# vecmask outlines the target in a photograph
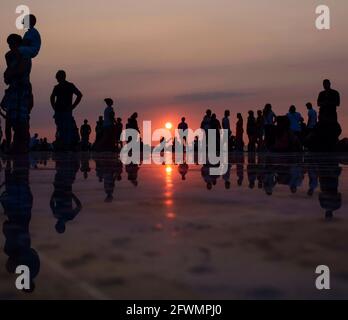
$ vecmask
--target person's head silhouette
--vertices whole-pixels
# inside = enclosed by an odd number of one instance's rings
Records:
[[[108,107],[114,106],[113,105],[114,103],[112,99],[111,98],[107,98],[105,99],[104,100],[104,101]]]
[[[56,74],[56,78],[58,82],[58,83],[62,83],[66,81],[66,72],[63,70],[59,70]]]
[[[267,103],[264,108],[264,113],[268,113],[272,111],[272,105],[269,103]]]
[[[85,126],[86,125],[88,124],[88,120],[86,118],[84,121]]]
[[[22,43],[22,41],[23,41],[21,36],[17,34],[10,34],[7,39],[7,43],[8,43],[10,49],[13,50],[18,48]]]
[[[293,104],[291,107],[290,105],[289,112],[291,113],[295,113],[296,112],[296,108]]]
[[[323,86],[325,90],[330,90],[331,88],[331,83],[329,79],[325,79],[323,82]]]
[[[230,116],[230,111],[229,110],[225,110],[224,115],[226,118]]]
[[[184,117],[182,117],[181,121],[184,123],[186,120],[186,118]]]
[[[210,116],[211,118],[212,112],[209,108],[206,112],[206,114],[209,118]]]
[[[312,103],[308,102],[306,105],[307,109],[309,110],[313,109],[313,107]]]
[[[262,110],[258,110],[257,113],[258,117],[262,117]]]
[[[333,211],[329,210],[327,212],[326,210],[325,217],[327,220],[331,220],[333,217]]]
[[[24,28],[29,29],[34,28],[36,24],[37,20],[35,16],[36,15],[30,14],[26,16],[25,16],[22,23],[24,26]]]
[[[65,223],[63,220],[58,220],[55,226],[55,228],[57,232],[57,233],[61,234],[65,233],[66,228]]]
[[[250,110],[248,113],[249,117],[253,118],[254,116],[254,111]]]

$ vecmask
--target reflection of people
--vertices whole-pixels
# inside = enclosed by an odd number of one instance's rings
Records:
[[[91,172],[91,170],[89,162],[90,160],[88,152],[87,154],[82,154],[81,162],[81,166],[80,170],[83,174],[84,179],[87,179],[88,177],[89,172]]]
[[[189,168],[188,164],[185,162],[181,164],[178,167],[178,169],[183,181],[186,180],[186,176],[188,172]]]
[[[74,219],[82,209],[82,205],[80,201],[73,192],[72,187],[75,180],[77,171],[79,170],[79,161],[76,159],[69,159],[69,162],[67,163],[61,160],[56,160],[56,173],[54,183],[54,191],[51,198],[50,202],[50,206],[53,214],[56,217],[57,221],[55,228],[58,233],[64,233],[66,228],[66,223]]]
[[[134,164],[132,163],[128,165],[126,165],[126,171],[128,175],[128,179],[136,188],[138,185],[138,173],[139,169],[140,169],[138,164]]]
[[[319,201],[321,206],[325,211],[325,215],[327,219],[332,219],[334,212],[340,209],[342,205],[342,194],[338,191],[339,185],[339,178],[342,171],[337,161],[332,160],[329,164],[325,162],[325,167],[320,167],[318,171],[319,180],[320,188]]]
[[[225,174],[222,177],[224,181],[225,185],[225,189],[230,189],[231,185],[231,181],[230,180],[232,165],[230,164],[227,165],[227,170]]]
[[[59,84],[55,86],[51,96],[51,104],[54,111],[54,117],[57,128],[56,141],[56,148],[66,150],[70,150],[74,148],[79,141],[78,129],[75,121],[73,117],[73,111],[79,104],[82,98],[82,94],[73,83],[68,82],[66,79],[66,74],[64,70],[57,71],[56,78]],[[73,101],[74,94],[77,98]]]
[[[122,162],[118,159],[117,160],[113,159],[106,159],[102,161],[103,170],[102,171],[104,183],[104,190],[106,195],[105,202],[112,202],[114,198],[113,197],[115,186],[116,179],[119,182],[122,178],[121,173],[122,175],[123,166]]]
[[[21,265],[27,266],[30,271],[30,289],[23,291],[30,292],[34,291],[35,287],[34,280],[40,272],[40,260],[36,251],[31,248],[31,240],[29,226],[31,219],[31,214],[33,203],[33,198],[29,183],[29,159],[26,157],[19,160],[13,160],[13,168],[11,168],[11,163],[8,159],[5,174],[5,190],[0,198],[7,220],[3,225],[3,230],[5,237],[5,242],[4,251],[8,258],[6,266],[9,273],[15,273],[17,267]]]

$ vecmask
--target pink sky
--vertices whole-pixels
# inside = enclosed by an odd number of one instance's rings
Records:
[[[102,0],[48,1],[38,0],[24,1],[2,0],[0,16],[0,51],[4,55],[7,49],[6,38],[8,34],[18,32],[15,27],[15,7],[20,4],[27,4],[38,19],[38,28],[42,35],[43,45],[40,56],[34,60],[32,78],[36,104],[32,114],[32,131],[53,138],[55,130],[49,99],[50,94],[55,83],[54,74],[59,69],[66,69],[69,80],[77,85],[85,95],[76,113],[76,119],[79,125],[87,117],[93,126],[104,108],[103,99],[111,96],[116,102],[116,113],[125,121],[133,111],[138,111],[141,120],[153,120],[153,127],[162,127],[167,120],[176,124],[184,114],[191,128],[197,128],[205,111],[209,106],[222,118],[224,109],[230,109],[234,122],[236,112],[242,112],[245,116],[248,110],[262,108],[267,101],[272,103],[277,114],[284,114],[292,103],[305,115],[305,103],[311,101],[315,103],[323,78],[331,78],[334,87],[341,92],[342,104],[340,111],[341,124],[344,129],[344,135],[348,136],[348,112],[345,106],[348,84],[346,73],[348,46],[346,39],[348,4],[346,0],[324,1],[331,9],[332,26],[330,31],[319,31],[315,29],[315,7],[323,2],[311,0],[249,0],[175,0]],[[1,71],[5,68],[4,59],[0,59]],[[0,92],[4,91],[4,84],[0,83]]]

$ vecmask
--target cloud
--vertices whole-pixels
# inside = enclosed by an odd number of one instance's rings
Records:
[[[186,94],[178,95],[174,97],[175,102],[185,103],[207,101],[214,101],[228,99],[239,98],[253,95],[254,94],[250,92],[226,91],[212,91],[210,92],[197,92]]]

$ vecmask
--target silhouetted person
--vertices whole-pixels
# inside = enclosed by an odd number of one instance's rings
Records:
[[[83,151],[88,151],[90,146],[89,138],[92,131],[87,119],[86,119],[80,129],[81,141],[81,147]]]
[[[96,138],[95,142],[96,144],[100,142],[103,136],[103,131],[104,123],[103,125],[104,119],[103,121],[103,116],[99,116],[99,118],[97,122],[96,123],[95,131],[96,133]]]
[[[221,126],[220,122],[217,118],[216,114],[215,113],[211,115],[210,124],[210,130],[214,130],[216,134],[216,146],[218,152],[220,148],[220,134]]]
[[[121,118],[117,118],[115,126],[116,142],[116,146],[118,150],[121,150],[123,146],[123,142],[121,141],[121,137],[123,129],[122,119]]]
[[[50,206],[53,214],[57,221],[55,227],[56,231],[61,234],[65,232],[66,228],[66,223],[73,220],[78,215],[82,208],[82,205],[80,201],[73,192],[72,186],[75,181],[77,173],[79,169],[79,162],[76,158],[72,158],[68,161],[64,161],[59,159],[56,160],[56,173],[54,181],[54,191],[51,198],[50,202]]]
[[[303,120],[303,119],[300,113],[296,111],[296,107],[293,105],[291,106],[290,107],[287,116],[290,122],[290,130],[299,138],[301,137],[301,133],[302,129],[301,124]]]
[[[317,125],[311,134],[306,137],[305,141],[305,145],[309,151],[318,151],[325,152],[336,151],[338,146],[339,137],[342,132],[342,130],[337,118],[337,107],[340,106],[340,97],[339,93],[335,90],[331,89],[331,84],[329,80],[324,80],[323,84],[325,90],[320,93],[318,99],[318,106],[320,107],[319,114],[319,120]]]
[[[257,150],[259,151],[262,149],[263,145],[264,127],[264,119],[262,110],[258,110],[257,112],[256,125],[256,136]]]
[[[256,151],[257,133],[257,125],[253,110],[248,112],[247,129],[247,133],[249,141],[248,146],[248,151],[250,152],[254,152]]]
[[[131,117],[129,118],[127,123],[126,125],[126,129],[131,129],[136,130],[140,135],[140,131],[137,120],[138,116],[138,114],[137,113],[133,113]],[[133,140],[132,139],[130,136],[128,139],[128,143],[129,143]]]
[[[29,15],[25,17],[24,16],[23,24],[25,29],[27,29],[26,33],[25,33],[23,38],[23,42],[20,48],[20,53],[26,58],[32,59],[36,57],[39,53],[41,48],[41,38],[40,34],[36,28],[35,28],[37,21],[36,17],[32,14]]]
[[[321,121],[334,122],[334,123],[338,122],[337,115],[337,109],[340,105],[340,94],[335,90],[331,88],[331,84],[330,80],[326,79],[323,82],[324,91],[321,92],[318,97],[318,106],[320,107],[319,116],[319,121]]]
[[[4,74],[4,80],[8,87],[5,92],[4,97],[0,103],[1,107],[6,113],[6,127],[5,132],[7,144],[7,149],[10,149],[12,138],[12,130],[13,132],[13,145],[11,151],[14,153],[25,153],[29,151],[30,134],[29,133],[29,125],[30,113],[33,107],[32,87],[30,82],[31,62],[30,58],[26,58],[21,54],[19,49],[23,42],[21,36],[16,34],[12,34],[6,39],[10,49],[5,56],[7,68]]]
[[[236,133],[236,150],[241,152],[244,151],[244,142],[243,138],[244,132],[244,122],[241,113],[239,113],[237,114]]]
[[[308,134],[313,132],[313,131],[316,127],[318,122],[318,118],[316,110],[313,107],[312,103],[307,103],[306,105],[308,112],[307,130],[307,132]]]
[[[96,151],[109,152],[113,152],[115,151],[116,143],[116,139],[115,124],[116,124],[114,108],[113,107],[114,103],[112,99],[111,98],[107,98],[103,101],[106,103],[106,107],[104,111],[103,131],[103,135],[102,138],[98,144],[96,144],[95,149]]]
[[[3,231],[5,238],[4,252],[8,257],[6,268],[9,273],[15,274],[16,268],[21,265],[28,266],[30,273],[30,290],[24,289],[25,292],[33,292],[35,288],[34,279],[38,276],[40,269],[40,259],[37,253],[31,246],[31,237],[29,227],[31,219],[33,203],[33,197],[29,183],[29,161],[28,157],[22,157],[13,161],[13,167],[11,167],[11,161],[8,159],[5,171],[5,190],[0,199],[2,205],[4,209],[4,213],[7,218],[3,225]]]
[[[272,105],[270,104],[266,104],[264,109],[263,112],[264,122],[265,142],[267,149],[270,149],[274,143],[275,137],[275,128],[276,116],[273,111],[272,109]]]
[[[77,126],[73,116],[73,111],[79,104],[82,98],[82,94],[73,83],[67,81],[65,71],[61,70],[57,72],[56,77],[58,84],[55,86],[51,95],[51,105],[54,111],[54,117],[57,128],[56,139],[56,148],[59,150],[73,150],[79,142],[79,135]],[[77,97],[73,102],[74,95]]]
[[[211,127],[211,122],[212,112],[209,108],[206,112],[206,113],[201,123],[201,129],[203,129],[206,133],[206,135],[208,135],[208,131]]]
[[[39,142],[38,135],[36,132],[32,138],[31,137],[30,144],[30,150],[35,151],[37,151],[39,146]]]
[[[133,113],[129,119],[128,120],[127,127],[126,125],[127,129],[132,129],[138,131],[139,135],[140,133],[140,131],[137,120],[138,116],[138,114],[137,113]]]
[[[180,139],[180,143],[184,146],[186,146],[187,139],[187,135],[186,131],[188,128],[188,123],[187,125],[185,117],[182,117],[181,121],[178,126],[179,133]]]
[[[230,118],[229,120],[230,115],[230,111],[229,110],[225,110],[223,119],[222,120],[222,129],[227,130],[228,132],[228,139],[229,143],[232,135],[232,132],[230,124]],[[230,142],[229,145],[230,147]]]

